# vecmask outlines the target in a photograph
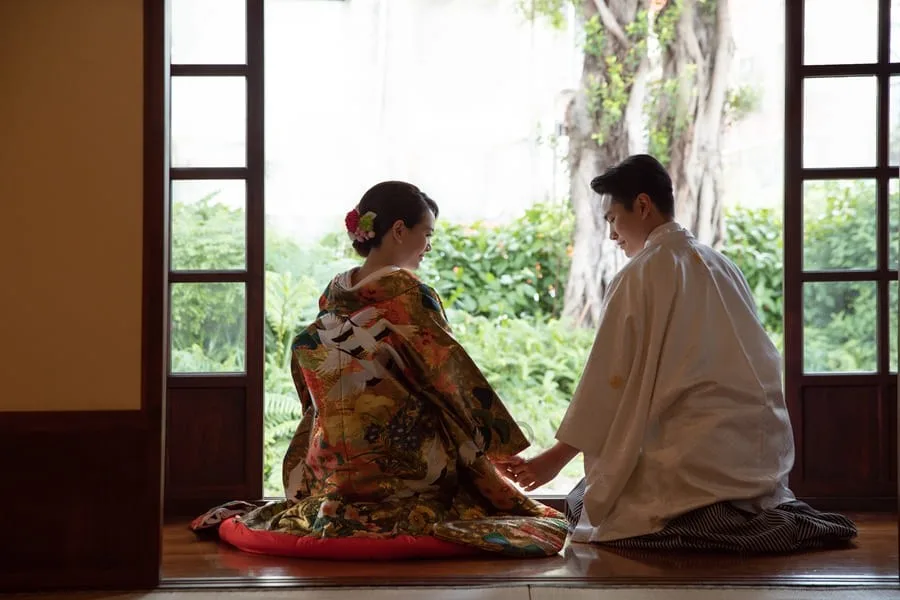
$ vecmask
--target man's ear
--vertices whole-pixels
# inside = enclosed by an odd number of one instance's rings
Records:
[[[644,219],[648,218],[650,216],[652,207],[652,202],[649,196],[645,193],[642,193],[637,196],[636,200],[638,212],[641,218]]]

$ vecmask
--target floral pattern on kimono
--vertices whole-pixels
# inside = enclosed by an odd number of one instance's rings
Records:
[[[557,554],[564,544],[568,528],[564,515],[529,498],[499,473],[488,458],[515,454],[529,446],[525,437],[476,365],[453,337],[439,295],[406,270],[397,270],[353,288],[344,287],[346,273],[331,282],[320,299],[320,315],[292,343],[292,374],[304,414],[283,461],[283,478],[287,499],[265,505],[240,518],[246,527],[316,537],[391,537],[399,535],[425,535],[510,556],[537,557]]]

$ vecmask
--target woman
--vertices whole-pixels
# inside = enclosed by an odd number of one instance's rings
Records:
[[[293,340],[292,373],[304,414],[282,464],[286,500],[258,508],[240,518],[246,528],[322,538],[424,536],[508,555],[541,557],[555,554],[562,548],[567,531],[564,515],[529,498],[498,473],[491,460],[517,454],[529,444],[478,368],[452,336],[438,294],[412,274],[429,250],[438,210],[436,203],[411,183],[385,181],[371,188],[346,218],[347,231],[358,254],[366,259],[362,266],[337,275],[320,297],[320,316]]]

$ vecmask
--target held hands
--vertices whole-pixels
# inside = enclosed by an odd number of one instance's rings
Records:
[[[500,473],[514,481],[526,491],[531,491],[546,484],[556,477],[565,465],[569,463],[580,451],[576,448],[559,441],[554,446],[535,457],[529,460],[516,456],[491,459],[493,463]]]
[[[518,456],[513,456],[492,459],[493,463],[502,474],[515,482],[526,491],[531,491],[548,483],[558,475],[565,463],[561,464],[551,452],[547,451],[529,460],[524,459]]]

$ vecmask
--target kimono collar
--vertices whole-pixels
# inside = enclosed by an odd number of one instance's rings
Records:
[[[368,283],[375,281],[386,275],[401,269],[400,267],[392,266],[386,266],[370,274],[358,282],[354,285],[351,285],[352,275],[357,269],[352,269],[343,273],[339,277],[339,281],[342,287],[348,291],[356,291]]]
[[[413,273],[405,269],[396,267],[386,267],[375,272],[353,286],[350,285],[352,270],[338,275],[333,279],[324,292],[319,304],[320,310],[326,310],[339,313],[352,313],[377,303],[387,301],[407,293],[411,290],[424,285]]]
[[[671,233],[679,233],[679,232],[690,235],[688,231],[678,223],[674,221],[671,221],[656,228],[650,233],[645,243],[644,248],[647,248],[654,244],[658,244],[662,237]]]

